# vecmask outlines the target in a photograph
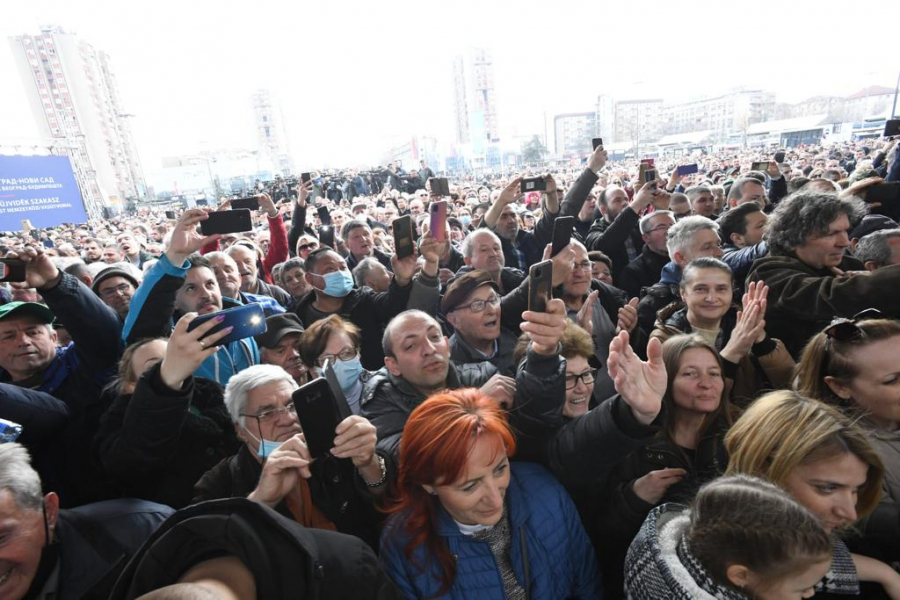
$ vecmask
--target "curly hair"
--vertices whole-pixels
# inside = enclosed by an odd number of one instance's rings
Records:
[[[832,222],[842,215],[847,215],[851,228],[860,221],[866,213],[865,204],[860,200],[852,198],[842,198],[833,193],[812,191],[800,191],[783,200],[769,218],[766,228],[766,237],[771,255],[786,256],[815,236],[826,235]]]

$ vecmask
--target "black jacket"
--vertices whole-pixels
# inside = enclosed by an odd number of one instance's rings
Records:
[[[240,446],[223,400],[223,389],[215,382],[201,378],[190,378],[181,391],[170,390],[161,380],[158,363],[142,375],[133,394],[119,396],[104,417],[96,442],[96,452],[99,462],[127,496],[160,502],[177,508],[188,505],[192,498],[194,485],[206,472],[223,459],[234,454]]]
[[[675,303],[682,304],[678,284],[669,282],[659,282],[643,290],[645,294],[641,299],[637,307],[638,315],[639,327],[645,331],[653,331],[659,311]]]
[[[498,234],[502,247],[506,266],[518,269],[527,272],[531,265],[541,261],[545,246],[552,241],[552,233],[553,223],[558,213],[550,213],[543,204],[542,217],[535,223],[534,230],[530,232],[519,229],[514,244]],[[524,263],[519,259],[516,249],[524,255]]]
[[[501,288],[502,286],[501,294],[507,294],[511,292],[521,285],[523,281],[527,278],[527,273],[520,269],[509,267],[503,267],[500,273]],[[463,266],[456,271],[457,277],[467,272],[474,270],[471,266]],[[455,279],[455,277],[448,282],[448,287]]]
[[[212,557],[236,556],[254,576],[258,599],[326,600],[330,599],[391,600],[400,598],[394,586],[381,570],[374,552],[361,540],[341,533],[306,528],[263,505],[241,498],[203,502],[179,511],[162,524],[127,565],[110,596],[110,600],[132,600],[150,591],[176,583],[181,575],[191,567]]]
[[[518,340],[517,336],[505,328],[501,327],[499,337],[497,341],[497,352],[495,357],[487,358],[458,335],[455,331],[448,341],[450,348],[450,358],[456,365],[486,362],[493,364],[501,375],[514,377],[516,369],[513,359],[514,350]]]
[[[307,480],[313,502],[337,528],[340,532],[356,536],[367,542],[373,549],[377,549],[378,540],[377,525],[380,519],[374,508],[373,499],[357,476],[355,468],[349,459],[336,459],[330,456],[326,459],[314,461],[311,467],[312,477]],[[262,471],[262,464],[252,456],[246,445],[242,445],[236,455],[224,459],[203,476],[196,484],[191,504],[208,500],[236,497],[247,497],[257,487]],[[294,518],[283,500],[275,507],[276,511],[290,519]]]
[[[373,248],[373,253],[372,258],[374,258],[390,272],[392,272],[391,256],[377,248]],[[362,259],[356,259],[351,252],[346,258],[347,267],[352,271],[357,266]]]
[[[427,398],[401,377],[395,377],[383,366],[365,385],[361,400],[361,415],[369,420],[377,429],[378,443],[377,450],[390,461],[392,470],[399,464],[399,446],[404,426],[411,412]],[[451,360],[447,377],[447,389],[456,389],[468,387],[480,387],[496,372],[496,368],[488,362],[475,363],[466,365],[454,365]]]
[[[588,250],[600,250],[609,256],[612,262],[612,272],[614,284],[618,286],[622,275],[630,260],[626,246],[626,241],[630,239],[636,252],[640,253],[644,245],[638,226],[640,216],[628,205],[623,209],[612,223],[603,218],[597,219],[593,225],[585,241],[585,245]]]
[[[406,310],[412,286],[411,281],[406,287],[401,287],[392,279],[388,291],[378,293],[367,287],[352,289],[345,299],[338,314],[361,329],[361,364],[367,370],[377,370],[383,366],[384,356],[382,345],[382,335],[384,328],[393,317]],[[324,316],[312,306],[317,297],[314,292],[299,299],[294,310],[305,327],[309,328],[313,323]]]
[[[573,234],[578,240],[583,242],[588,236],[592,222],[583,222],[578,219],[581,210],[593,187],[599,179],[596,173],[586,167],[568,191],[562,201],[560,212],[560,216],[571,216],[576,218],[575,231]],[[595,208],[595,215],[597,211]]]
[[[669,261],[669,257],[652,251],[648,245],[644,245],[641,254],[625,267],[619,277],[617,286],[628,294],[628,298],[640,298],[642,289],[653,285],[659,282],[662,269]]]

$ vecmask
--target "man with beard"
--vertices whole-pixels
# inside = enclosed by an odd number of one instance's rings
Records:
[[[502,192],[485,214],[482,225],[496,233],[502,241],[504,259],[507,266],[526,271],[534,264],[541,260],[544,246],[551,242],[553,223],[560,209],[559,194],[555,181],[550,174],[543,177],[546,183],[545,200],[541,218],[536,224],[533,232],[525,231],[520,228],[514,205],[521,204],[524,196],[521,190],[522,177],[514,178]]]
[[[237,264],[241,282],[240,287],[241,291],[250,294],[269,296],[278,302],[281,306],[286,307],[291,301],[291,296],[279,286],[265,282],[259,275],[258,255],[253,249],[246,246],[241,242],[237,242],[225,251]]]

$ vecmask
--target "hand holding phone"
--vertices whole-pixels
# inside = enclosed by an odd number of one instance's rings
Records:
[[[521,193],[525,193],[535,191],[545,191],[547,188],[547,181],[542,177],[538,177],[536,178],[530,178],[522,179],[520,186]]]
[[[302,386],[292,394],[292,398],[298,419],[302,428],[307,447],[313,459],[325,458],[334,446],[337,427],[343,420],[333,392],[326,378],[320,377]]]
[[[546,312],[547,304],[550,300],[552,287],[553,267],[552,261],[548,260],[532,265],[529,271],[528,298],[528,310],[534,312]]]
[[[768,169],[769,165],[769,161],[753,161],[751,168],[752,171],[760,171],[766,173]]]
[[[396,219],[392,223],[392,229],[393,233],[395,254],[398,259],[402,259],[414,254],[415,248],[413,239],[411,215],[405,215]]]
[[[431,203],[429,207],[430,217],[430,226],[429,231],[432,238],[439,242],[444,242],[446,238],[446,229],[447,211],[448,205],[447,201],[437,201]]]
[[[26,275],[25,264],[22,260],[16,259],[10,259],[4,258],[0,260],[0,282],[22,282],[26,281]]]
[[[265,314],[261,304],[254,302],[249,304],[198,316],[187,327],[187,332],[192,331],[204,323],[215,320],[220,324],[209,329],[203,337],[215,334],[228,327],[233,329],[227,336],[218,340],[216,344],[221,346],[226,345],[238,340],[266,333],[267,327]]]
[[[252,231],[252,222],[251,211],[247,209],[239,209],[237,210],[227,210],[208,213],[208,218],[200,223],[201,231],[204,236]]]

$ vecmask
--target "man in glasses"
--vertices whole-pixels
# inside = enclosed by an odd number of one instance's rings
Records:
[[[120,320],[124,322],[129,310],[131,299],[139,283],[137,279],[128,269],[114,266],[101,270],[93,281],[91,287],[92,291],[99,296],[104,303],[115,311]]]
[[[675,223],[675,215],[668,211],[655,211],[641,218],[639,222],[639,228],[644,245],[640,255],[629,263],[619,277],[619,287],[627,293],[629,298],[640,297],[641,288],[652,286],[660,280],[662,269],[670,261],[666,243],[666,238],[668,231]]]
[[[499,289],[491,274],[485,270],[478,269],[464,274],[450,284],[441,302],[441,309],[447,321],[456,330],[449,340],[451,360],[457,364],[477,363],[487,361],[494,365],[502,375],[515,376],[513,354],[517,339],[513,333],[501,327],[501,309]]]
[[[755,261],[747,281],[764,281],[769,287],[766,327],[771,336],[780,338],[794,357],[798,358],[808,340],[836,317],[848,318],[866,308],[877,308],[888,318],[900,317],[900,305],[896,300],[896,292],[900,283],[900,265],[888,266],[869,272],[860,261],[844,253],[850,246],[850,227],[861,220],[866,211],[865,203],[855,198],[843,198],[831,193],[810,191],[796,193],[781,202],[770,217],[766,232],[770,256]]]

